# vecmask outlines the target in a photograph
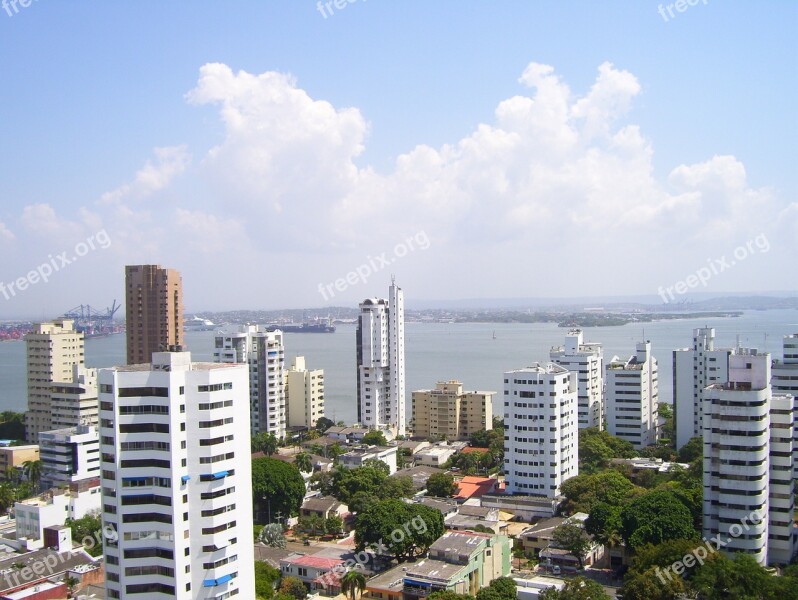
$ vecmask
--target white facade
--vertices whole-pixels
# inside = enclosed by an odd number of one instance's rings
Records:
[[[693,343],[691,348],[673,350],[673,404],[676,448],[680,450],[691,438],[702,436],[702,403],[704,390],[707,386],[728,381],[729,356],[735,353],[733,349],[715,348],[715,328],[696,328],[693,334]]]
[[[773,395],[770,384],[771,368],[769,354],[757,354],[755,350],[739,349],[729,360],[729,382],[706,387],[703,403],[704,474],[703,535],[707,537],[718,535],[728,540],[724,552],[745,552],[762,564],[787,563],[796,551],[796,536],[793,524],[794,508],[793,473],[795,406],[793,397],[785,395]]]
[[[611,434],[628,441],[638,450],[657,443],[658,397],[658,364],[651,354],[651,342],[636,343],[636,353],[626,361],[613,360],[606,366],[606,412],[607,429]]]
[[[560,487],[564,481],[578,475],[578,409],[576,375],[565,368],[552,363],[545,364],[535,363],[531,367],[505,372],[504,377],[505,470],[506,490],[508,494],[523,494],[554,498],[560,494]]]
[[[41,476],[44,486],[59,486],[87,479],[100,477],[100,464],[99,435],[97,427],[88,425],[80,426],[40,433],[40,446]]]
[[[602,430],[604,418],[603,385],[603,364],[602,345],[598,343],[584,343],[582,329],[572,329],[566,334],[565,346],[552,348],[550,354],[550,359],[555,363],[575,373],[577,377],[577,383],[579,414],[579,428],[595,427]]]
[[[255,598],[254,581],[249,405],[249,379],[247,366],[192,362],[189,352],[153,352],[153,363],[102,369],[99,374],[104,525],[117,530],[118,542],[104,541],[107,598],[144,598],[219,599],[236,595],[241,598]]]
[[[296,356],[290,368],[286,373],[286,395],[288,410],[288,415],[287,419],[289,427],[304,427],[311,428],[315,426],[318,419],[324,416],[324,373],[323,369],[310,370],[306,369],[304,356]]]
[[[397,461],[398,447],[387,447],[367,446],[353,449],[339,456],[338,460],[340,465],[345,468],[352,469],[362,467],[367,460],[379,460],[387,464],[390,476],[397,472]]]
[[[82,365],[74,364],[72,370],[72,380],[66,382],[56,381],[51,386],[51,392],[52,430],[56,430],[84,425],[98,426],[97,369],[87,368]]]
[[[256,325],[240,326],[239,331],[217,335],[215,340],[214,363],[240,363],[249,365],[250,412],[251,434],[262,432],[274,434],[278,439],[285,437],[287,422],[287,404],[286,400],[283,334],[280,330],[272,332],[262,330]]]
[[[95,481],[92,485],[80,486],[74,486],[70,489],[50,490],[36,497],[15,503],[14,508],[16,527],[16,538],[29,540],[28,548],[43,547],[44,528],[64,525],[67,519],[80,519],[87,515],[100,513],[101,507],[101,496],[99,483]]]
[[[372,298],[359,303],[360,312],[357,331],[357,353],[358,419],[364,427],[376,429],[388,429],[397,435],[405,435],[406,429],[405,380],[404,325],[404,308],[403,291],[392,281],[388,300]]]

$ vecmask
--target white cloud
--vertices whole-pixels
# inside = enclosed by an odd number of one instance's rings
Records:
[[[191,157],[185,145],[169,147],[158,147],[154,148],[155,162],[147,160],[145,164],[136,174],[132,182],[124,184],[113,191],[103,194],[100,201],[103,204],[116,203],[129,199],[139,200],[147,197],[154,193],[163,189],[169,185],[173,179],[184,172],[191,162]]]
[[[0,220],[0,240],[8,242],[13,241],[16,237],[12,231]]]

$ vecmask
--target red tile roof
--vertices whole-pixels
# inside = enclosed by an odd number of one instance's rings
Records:
[[[305,555],[290,561],[293,565],[309,567],[320,569],[332,569],[336,566],[345,562],[342,558],[333,558],[319,557],[312,555]]]
[[[475,447],[466,447],[462,449],[461,453],[466,454],[478,452],[483,453],[489,452],[489,448]]]
[[[457,482],[458,490],[454,497],[462,499],[466,499],[474,497],[479,497],[495,490],[498,483],[498,479],[470,476],[466,476]]]

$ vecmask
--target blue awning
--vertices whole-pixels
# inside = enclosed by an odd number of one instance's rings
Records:
[[[217,585],[220,585],[228,582],[232,580],[233,578],[231,574],[229,574],[217,579],[216,581]]]
[[[405,585],[411,585],[423,587],[431,587],[432,584],[427,582],[423,582],[405,578],[403,582],[404,582]]]
[[[184,483],[190,480],[190,476],[189,475],[185,475],[181,477],[181,481]]]
[[[216,580],[214,579],[208,579],[203,581],[203,587],[214,587],[216,584]]]
[[[215,479],[220,479],[226,477],[229,473],[226,469],[225,471],[221,471],[213,474],[212,477]]]
[[[123,477],[122,480],[125,481],[134,481],[138,482],[141,481],[145,481],[149,478],[145,477]]]

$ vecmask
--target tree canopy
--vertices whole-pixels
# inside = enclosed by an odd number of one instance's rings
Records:
[[[699,535],[694,526],[693,517],[690,511],[674,492],[662,490],[656,490],[647,493],[635,499],[628,505],[624,507],[621,514],[622,526],[622,533],[625,544],[631,549],[636,549],[648,543],[657,544],[670,540],[679,539],[694,539]]]
[[[418,504],[408,504],[400,500],[389,499],[377,501],[371,504],[362,512],[357,515],[355,522],[355,541],[357,550],[361,551],[368,547],[372,547],[379,553],[392,555],[400,562],[420,556],[426,552],[431,544],[444,533],[444,521],[440,511]]]
[[[453,475],[450,473],[445,472],[441,473],[434,473],[429,478],[426,485],[427,493],[429,496],[440,497],[449,497],[453,496],[457,489],[457,485],[455,484]]]
[[[298,469],[291,465],[279,460],[267,457],[252,459],[252,490],[256,521],[267,522],[276,522],[279,517],[285,518],[298,515],[305,493],[305,486],[304,481]]]
[[[552,587],[545,590],[539,595],[539,600],[612,600],[601,585],[591,580],[586,579],[582,577],[577,577],[566,582],[563,588],[559,591]]]
[[[552,536],[553,542],[559,547],[566,550],[575,557],[577,558],[580,569],[584,564],[584,560],[592,544],[584,529],[577,525],[567,522],[553,529]]]
[[[372,430],[365,434],[362,439],[363,444],[378,446],[387,446],[387,441],[383,432],[378,430]]]

